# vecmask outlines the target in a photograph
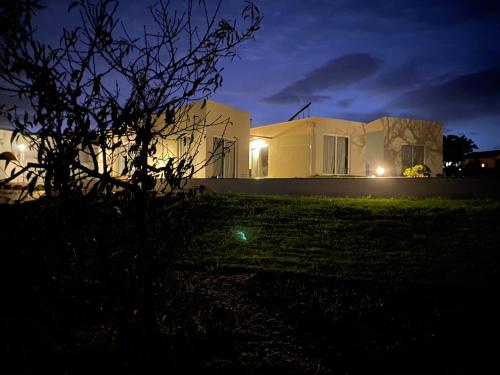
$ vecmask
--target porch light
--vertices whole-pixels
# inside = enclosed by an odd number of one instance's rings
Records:
[[[384,174],[385,173],[385,169],[384,168],[379,166],[379,167],[376,168],[376,174],[380,176]]]
[[[250,149],[260,149],[265,147],[269,145],[263,140],[261,139],[255,139],[250,142]]]

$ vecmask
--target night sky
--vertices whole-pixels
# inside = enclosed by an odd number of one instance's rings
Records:
[[[386,115],[442,120],[445,124],[445,132],[463,134],[472,138],[481,150],[500,149],[500,0],[477,0],[473,1],[441,0],[255,0],[265,17],[256,38],[239,49],[239,58],[225,65],[224,85],[213,99],[250,111],[254,126],[286,120],[309,101],[313,102],[309,115],[368,121]],[[70,27],[75,17],[67,14],[67,2],[60,0],[49,0],[47,9],[41,12],[37,20],[40,30],[46,37],[58,34],[62,26]],[[122,1],[120,15],[130,31],[139,30],[150,21],[146,6],[154,1]],[[241,0],[225,0],[225,16],[238,17],[243,4]]]

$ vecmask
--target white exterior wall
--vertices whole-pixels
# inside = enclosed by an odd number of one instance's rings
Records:
[[[30,140],[22,135],[18,135],[11,144],[11,138],[14,131],[7,129],[0,129],[0,153],[7,152],[11,152],[16,158],[18,162],[10,162],[6,168],[5,165],[5,161],[0,160],[0,179],[9,178],[14,168],[18,170],[30,162],[37,162],[36,150],[30,146]],[[21,175],[11,182],[16,183],[21,183],[26,182],[26,175]]]
[[[365,156],[365,129],[363,123],[336,119],[313,117],[304,119],[252,128],[250,134],[253,139],[259,139],[268,144],[269,149],[268,164],[268,177],[277,178],[309,177],[316,175],[324,175],[323,169],[324,136],[329,135],[341,136],[349,138],[348,161],[348,176],[364,176],[366,167]]]
[[[214,137],[220,137],[235,142],[236,147],[235,160],[235,178],[249,177],[248,155],[249,151],[250,114],[237,108],[210,100],[207,100],[204,106],[202,101],[193,104],[192,108],[185,112],[179,120],[179,127],[174,137],[164,141],[159,145],[156,156],[161,159],[166,159],[170,156],[179,157],[179,151],[178,136],[185,131],[186,136],[190,136],[192,132],[188,127],[194,123],[206,124],[205,128],[201,125],[195,133],[194,140],[196,144],[196,153],[193,161],[197,171],[193,178],[209,178],[213,176],[213,164],[210,160],[212,156]]]

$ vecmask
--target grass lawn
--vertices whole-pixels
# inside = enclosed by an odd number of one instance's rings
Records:
[[[500,264],[500,202],[483,200],[415,199],[344,198],[226,195],[204,195],[190,206],[186,215],[194,220],[195,233],[184,263],[205,267],[236,270],[294,273],[352,279],[372,279],[384,281],[407,281],[461,284],[498,284]]]
[[[28,373],[32,366],[41,373],[80,374],[84,373],[271,374],[281,373],[314,374],[416,373],[429,374],[479,373],[497,363],[500,310],[497,306],[500,257],[500,201],[428,199],[364,199],[277,197],[212,194],[203,194],[192,200],[180,200],[166,210],[166,201],[159,199],[151,203],[149,238],[138,237],[138,221],[133,207],[122,202],[98,203],[75,202],[57,203],[37,201],[19,205],[0,205],[0,226],[3,240],[0,255],[0,292],[5,306],[0,312],[0,354],[0,373]],[[137,280],[137,254],[148,245],[157,258],[152,271],[155,312],[154,338],[145,342],[140,316],[141,306]],[[144,342],[151,343],[152,350],[143,354]]]

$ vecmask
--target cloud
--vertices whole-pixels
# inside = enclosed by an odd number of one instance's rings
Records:
[[[354,100],[353,98],[345,98],[337,101],[337,105],[342,108],[346,108],[350,107]]]
[[[342,111],[340,112],[336,112],[330,113],[326,116],[329,117],[336,118],[353,121],[363,122],[367,123],[375,120],[385,116],[390,116],[390,113],[384,111],[362,112]]]
[[[301,94],[296,94],[289,92],[282,91],[278,93],[265,98],[262,100],[268,103],[279,104],[285,104],[296,103],[311,102],[320,103],[330,99],[330,96],[321,95],[305,94],[299,95]]]
[[[321,102],[330,98],[324,95],[319,95],[318,92],[346,87],[352,84],[372,76],[380,69],[381,61],[365,53],[356,53],[354,54],[348,54],[331,60],[321,67],[310,72],[303,78],[289,85],[279,92],[263,99],[266,103],[283,104],[294,103],[304,98],[314,102]]]
[[[461,121],[489,117],[500,117],[500,65],[472,73],[456,76],[438,84],[429,85],[409,91],[389,104],[388,108],[419,114],[419,117],[424,117],[447,120],[457,120]]]
[[[33,113],[33,109],[30,104],[26,99],[22,100],[18,98],[18,96],[0,90],[0,106],[4,106],[4,110],[9,110],[16,106],[17,113],[22,115],[24,112]],[[7,126],[8,122],[5,116],[0,116],[0,125],[3,127]]]
[[[480,20],[481,21],[488,18],[497,18],[500,14],[500,2],[496,0],[441,0],[437,2],[433,0],[408,1],[394,0],[378,0],[369,2],[357,0],[338,2],[336,14],[340,13],[345,17],[350,15],[352,22],[358,24],[362,23],[367,27],[379,26],[386,24],[391,27],[413,27],[417,24],[428,27],[438,28],[447,27],[461,23]]]
[[[387,69],[377,75],[372,84],[374,89],[379,90],[396,90],[404,88],[407,89],[422,82],[421,71],[423,64],[422,62],[415,58],[405,62],[402,64],[391,69]]]

